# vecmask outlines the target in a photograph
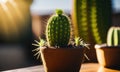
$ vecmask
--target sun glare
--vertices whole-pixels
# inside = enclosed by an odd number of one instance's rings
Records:
[[[19,35],[22,30],[26,27],[26,21],[27,23],[26,18],[28,17],[24,17],[28,15],[29,14],[25,14],[29,11],[27,10],[29,6],[28,3],[27,3],[23,0],[0,0],[0,34],[4,36],[6,40],[9,39],[14,36],[14,37],[19,38],[20,35]]]
[[[4,4],[9,0],[0,0],[0,4]]]

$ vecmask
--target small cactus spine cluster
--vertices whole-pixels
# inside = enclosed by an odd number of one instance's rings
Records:
[[[107,45],[110,46],[116,46],[120,45],[120,27],[112,27],[108,30],[107,39]]]
[[[46,34],[47,41],[49,46],[55,46],[62,47],[67,46],[70,38],[70,22],[68,17],[64,14],[63,15],[63,11],[61,9],[57,9],[56,12],[56,14],[52,15],[49,19],[47,23]]]

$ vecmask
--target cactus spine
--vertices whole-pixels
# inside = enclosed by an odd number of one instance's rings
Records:
[[[112,21],[111,18],[111,0],[73,0],[73,8],[72,17],[75,34],[75,36],[79,37],[79,36],[85,40],[87,42],[92,43],[90,42],[95,43],[100,43],[98,44],[104,43],[106,42],[107,32],[109,28],[110,27],[112,22],[110,21]]]
[[[48,43],[49,46],[57,46],[62,47],[67,46],[70,38],[70,22],[68,17],[64,14],[63,15],[63,11],[59,9],[57,9],[56,12],[56,14],[52,15],[48,21],[47,24],[46,32],[46,36]]]
[[[120,45],[120,27],[112,27],[108,30],[107,39],[107,45],[110,46],[116,46]]]

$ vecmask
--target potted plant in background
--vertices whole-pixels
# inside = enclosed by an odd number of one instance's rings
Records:
[[[42,39],[40,39],[40,42],[36,41],[38,44],[34,44],[32,45],[41,46],[38,48],[34,50],[39,52],[35,53],[37,54],[41,54],[41,58],[43,62],[43,67],[44,65],[45,72],[79,72],[85,51],[85,47],[89,48],[88,47],[87,44],[83,42],[83,40],[78,37],[73,40],[70,40],[71,36],[70,38],[71,30],[71,26],[70,26],[71,24],[70,19],[65,15],[61,9],[57,9],[55,14],[51,16],[47,23],[46,34],[47,41],[45,41]]]
[[[107,44],[97,45],[95,45],[95,47],[97,55],[98,61],[100,64],[101,65],[105,67],[116,68],[114,67],[119,68],[120,68],[120,27],[112,27],[108,30],[107,39]]]
[[[90,59],[89,62],[95,62],[97,61],[96,54],[94,46],[96,44],[101,44],[106,42],[106,38],[108,29],[111,27],[112,23],[111,20],[112,22],[112,6],[111,2],[112,4],[111,0],[72,0],[72,14],[71,12],[73,26],[75,29],[74,34],[76,37],[80,37],[84,39],[84,41],[90,44],[90,50],[87,51],[87,55]]]

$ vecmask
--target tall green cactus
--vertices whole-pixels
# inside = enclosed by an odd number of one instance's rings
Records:
[[[120,27],[112,27],[108,30],[107,39],[107,45],[110,46],[116,46],[120,45]]]
[[[75,36],[79,37],[77,36],[79,36],[85,40],[86,42],[93,43],[93,42],[96,43],[100,43],[98,44],[104,43],[106,42],[107,32],[109,28],[110,27],[112,22],[110,21],[112,21],[111,18],[111,0],[73,0],[72,20],[74,28],[75,34]]]
[[[73,4],[72,17],[73,24],[74,34],[76,37],[80,37],[79,36],[85,40],[86,41],[88,41],[88,36],[87,38],[88,35],[88,31],[87,33],[88,29],[89,24],[88,26],[87,24],[87,8],[86,10],[87,6],[87,0],[73,0]]]
[[[56,12],[56,14],[52,15],[48,21],[46,31],[46,36],[48,43],[49,46],[57,46],[62,47],[67,46],[70,38],[70,22],[68,17],[64,14],[63,15],[63,11],[59,9],[57,9]]]

